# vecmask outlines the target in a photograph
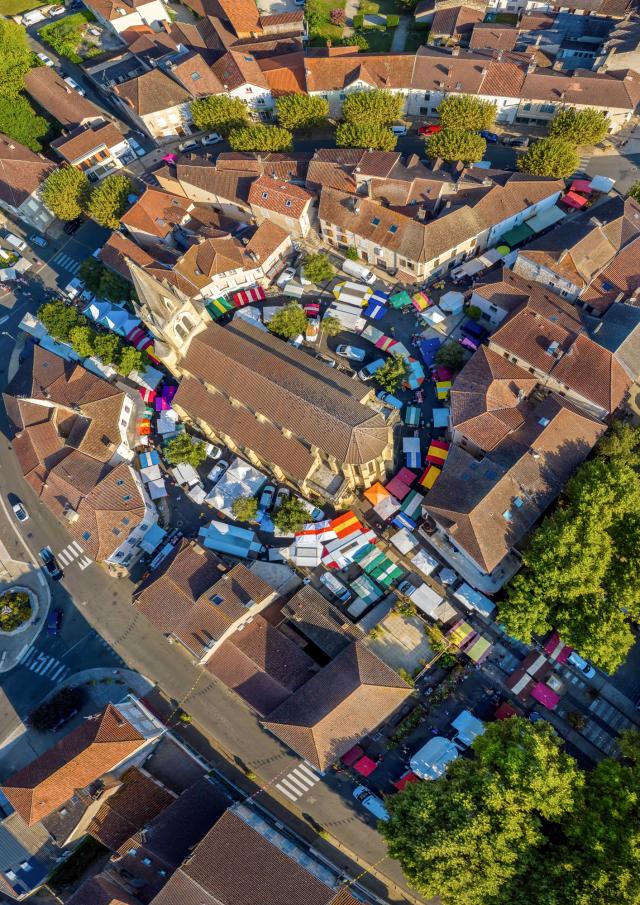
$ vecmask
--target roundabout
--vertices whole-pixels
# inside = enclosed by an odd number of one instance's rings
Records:
[[[10,636],[26,630],[36,617],[39,609],[36,597],[31,590],[23,586],[14,585],[0,593],[0,635]]]

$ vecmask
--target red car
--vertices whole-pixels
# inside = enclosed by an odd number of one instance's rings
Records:
[[[438,125],[422,125],[418,130],[418,134],[424,136],[429,136],[437,133],[441,131],[442,126]]]

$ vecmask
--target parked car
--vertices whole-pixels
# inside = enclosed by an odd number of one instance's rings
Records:
[[[12,509],[18,521],[23,522],[27,521],[29,519],[29,515],[26,509],[22,503],[18,500],[12,504]]]
[[[293,279],[295,278],[296,272],[295,267],[289,266],[284,269],[279,275],[276,281],[276,285],[281,288]]]
[[[223,460],[219,460],[216,464],[211,470],[207,476],[210,481],[215,485],[220,479],[227,469],[229,463]]]
[[[390,818],[382,800],[377,796],[372,793],[364,786],[360,785],[353,792],[353,797],[362,804],[362,806],[375,816],[379,820],[386,821]]]
[[[65,5],[55,5],[50,7],[47,14],[51,17],[59,15],[65,12]]]
[[[384,359],[379,358],[367,365],[358,372],[358,376],[361,380],[366,381],[372,378],[377,370],[385,364]]]
[[[54,61],[44,53],[38,53],[36,56],[45,66],[50,67],[54,67]]]
[[[516,137],[511,137],[508,143],[511,147],[520,149],[524,149],[528,148],[530,142],[529,138],[523,137]]]
[[[38,552],[45,569],[54,582],[61,579],[63,574],[58,565],[52,550],[48,546],[43,548]]]
[[[339,344],[336,349],[336,354],[341,357],[346,358],[351,361],[362,362],[367,354],[364,349],[346,344]]]
[[[76,91],[82,96],[87,92],[72,78],[68,76],[64,78],[65,83],[67,84]]]
[[[29,238],[29,243],[38,247],[45,247],[48,245],[48,241],[41,236],[36,234],[32,234]]]
[[[342,602],[345,603],[349,601],[351,597],[351,593],[347,587],[341,582],[330,572],[323,572],[319,578],[320,582],[333,594]]]
[[[336,361],[329,356],[320,353],[316,356],[320,360],[327,366],[331,368],[336,368]]]
[[[4,237],[6,242],[10,245],[15,249],[19,251],[23,252],[27,250],[27,243],[20,237],[10,232],[7,232]]]
[[[479,133],[480,136],[485,139],[486,142],[491,143],[496,143],[499,141],[499,137],[497,134],[487,130],[480,130]]]
[[[207,146],[214,145],[218,143],[223,141],[222,137],[219,133],[215,132],[211,132],[203,137],[201,140],[201,146]]]
[[[397,590],[399,593],[409,596],[414,590],[415,592],[415,587],[411,581],[405,579],[397,585]]]
[[[134,139],[129,137],[127,138],[127,142],[130,148],[138,157],[142,157],[147,153],[141,145]]]
[[[100,37],[102,34],[102,30],[99,28],[94,26],[89,28],[88,31],[89,34],[95,37]]]
[[[222,448],[213,444],[208,444],[206,448],[207,457],[217,461],[222,456],[223,450]]]
[[[79,229],[82,224],[82,220],[78,217],[77,219],[66,222],[63,228],[63,232],[68,235],[72,235]]]
[[[261,512],[265,512],[269,510],[274,500],[276,493],[276,487],[272,484],[267,484],[262,491],[259,498],[259,509]]]
[[[403,136],[407,134],[407,126],[401,124],[391,125],[391,131],[394,135],[399,136]]]
[[[437,133],[442,130],[442,126],[438,125],[424,125],[418,128],[418,134],[424,136],[429,136]]]
[[[403,405],[402,401],[390,393],[385,391],[381,391],[377,393],[377,398],[385,404],[392,407],[397,409],[401,409]]]
[[[187,151],[195,149],[198,147],[198,141],[195,139],[189,139],[179,144],[178,147],[180,151]]]
[[[596,677],[596,669],[587,661],[579,655],[576,651],[573,651],[568,657],[568,662],[576,669],[582,673],[584,677],[590,679]]]
[[[283,486],[278,489],[275,499],[274,505],[274,509],[277,511],[287,498],[291,497],[291,491],[286,487]]]
[[[62,609],[56,608],[49,611],[47,619],[47,636],[56,636],[59,631],[62,619]]]

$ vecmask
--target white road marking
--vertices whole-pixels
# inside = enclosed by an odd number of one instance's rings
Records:
[[[41,572],[37,572],[37,578],[41,585],[46,586],[46,580]]]
[[[77,551],[78,555],[83,553],[84,552],[82,547],[75,541],[73,541],[68,547],[73,548]]]
[[[295,796],[285,789],[281,783],[277,783],[276,788],[284,795],[292,801],[295,802],[298,796],[296,794]]]
[[[29,655],[32,650],[32,645],[25,645],[19,655],[17,659],[17,664],[21,664]]]
[[[78,564],[80,569],[83,570],[85,569],[92,564],[92,560],[88,557],[85,556],[82,560],[78,560]]]
[[[72,561],[72,557],[68,557],[68,555],[63,550],[57,554],[57,559],[65,566],[69,565]]]

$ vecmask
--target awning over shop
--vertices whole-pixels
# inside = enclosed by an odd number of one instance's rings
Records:
[[[536,233],[538,233],[547,228],[561,221],[567,215],[556,204],[551,207],[546,209],[535,215],[526,221],[526,225]]]
[[[257,286],[235,293],[232,297],[233,302],[235,307],[241,307],[252,302],[261,301],[265,299],[265,290],[261,287]]]
[[[223,297],[218,297],[207,302],[205,306],[206,309],[211,318],[215,320],[219,318],[235,307],[233,303],[227,300]]]
[[[536,233],[527,224],[523,223],[513,228],[502,235],[500,239],[512,248],[529,240]]]

